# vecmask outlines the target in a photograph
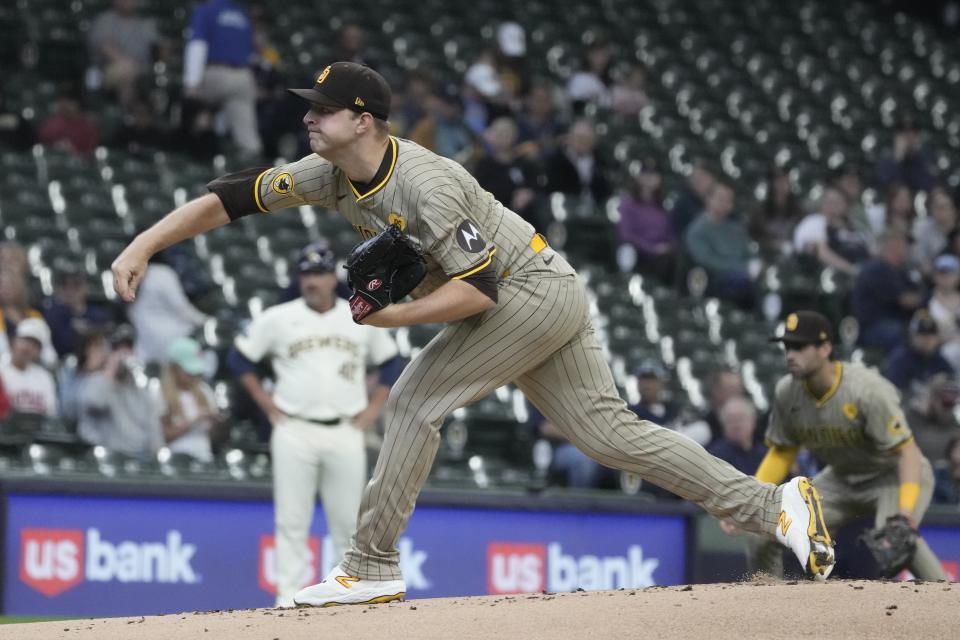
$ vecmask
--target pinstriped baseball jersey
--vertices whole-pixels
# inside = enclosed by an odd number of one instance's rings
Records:
[[[397,224],[410,240],[424,252],[428,267],[428,275],[412,295],[421,298],[449,280],[467,277],[492,263],[497,274],[516,273],[537,254],[530,247],[536,233],[532,225],[510,212],[488,192],[479,187],[476,181],[460,164],[432,153],[411,141],[390,137],[385,176],[378,175],[370,189],[362,194],[342,171],[315,153],[296,162],[266,170],[256,180],[255,191],[258,208],[265,212],[307,204],[338,210],[364,239],[372,237],[391,224]]]
[[[499,277],[496,306],[447,326],[407,366],[386,401],[384,442],[373,475],[363,495],[354,540],[341,565],[348,574],[374,580],[400,579],[398,542],[437,454],[443,421],[453,410],[480,399],[504,384],[515,383],[570,441],[601,464],[630,471],[704,507],[712,514],[731,518],[745,529],[772,535],[778,517],[782,490],[740,473],[684,436],[639,419],[618,395],[614,380],[589,320],[589,301],[573,269],[528,224],[484,191],[463,167],[402,139],[391,138],[384,158],[371,184],[359,187],[329,162],[315,155],[258,174],[254,189],[257,208],[264,213],[307,203],[338,210],[365,239],[396,223],[425,254],[430,272],[415,294],[422,297],[453,278],[465,278],[492,266]]]
[[[821,398],[815,398],[803,381],[787,375],[777,383],[775,400],[766,435],[767,443],[787,447],[804,446],[825,463],[830,465],[840,474],[855,482],[868,479],[887,472],[896,467],[898,459],[894,452],[913,437],[899,403],[899,395],[895,387],[877,372],[860,364],[835,362],[836,374],[833,387]]]

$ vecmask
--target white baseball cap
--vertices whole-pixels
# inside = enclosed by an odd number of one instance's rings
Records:
[[[48,345],[50,338],[50,333],[47,325],[41,318],[27,318],[19,322],[16,328],[16,337],[21,337],[34,339],[42,346]]]

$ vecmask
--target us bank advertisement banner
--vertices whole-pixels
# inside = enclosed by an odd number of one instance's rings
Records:
[[[61,496],[8,495],[3,564],[3,612],[12,615],[108,616],[273,606],[275,593],[273,510],[270,502]],[[688,526],[683,516],[522,511],[474,508],[460,508],[418,507],[398,546],[409,598],[626,588],[684,583]],[[317,508],[308,544],[311,551],[310,582],[320,580],[340,559],[331,550],[321,508]]]

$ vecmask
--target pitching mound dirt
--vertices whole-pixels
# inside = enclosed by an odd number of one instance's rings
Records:
[[[4,640],[114,640],[160,640],[196,638],[315,640],[322,637],[427,640],[513,638],[550,640],[654,637],[658,640],[701,637],[722,638],[954,638],[960,625],[960,584],[929,583],[835,582],[826,583],[759,582],[668,587],[616,591],[416,600],[386,605],[284,610],[268,609],[188,613],[149,617],[98,619],[11,625],[3,629]]]

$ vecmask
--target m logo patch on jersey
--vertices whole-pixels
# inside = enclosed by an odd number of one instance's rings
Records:
[[[285,172],[277,176],[272,183],[272,190],[277,193],[283,195],[287,194],[292,190],[294,182],[292,175]]]
[[[402,231],[404,231],[406,227],[407,223],[405,218],[400,214],[391,212],[388,216],[387,220],[388,224],[396,226]]]
[[[856,405],[852,403],[847,403],[843,405],[842,410],[845,416],[850,420],[855,420],[858,414],[858,409]]]
[[[480,235],[479,229],[470,220],[464,220],[458,227],[456,233],[456,239],[459,246],[465,251],[469,253],[478,253],[485,249],[486,244]]]

